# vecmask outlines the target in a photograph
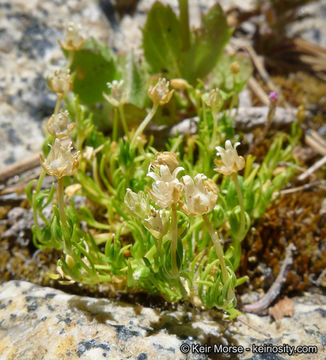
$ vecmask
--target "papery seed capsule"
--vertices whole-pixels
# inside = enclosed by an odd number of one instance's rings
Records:
[[[67,50],[72,51],[77,51],[81,49],[82,49],[83,45],[84,45],[85,41],[84,37],[80,34],[81,29],[81,25],[76,25],[73,23],[69,23],[66,27],[65,31],[64,42],[58,41],[61,47]]]
[[[44,157],[41,153],[40,157],[41,165],[47,174],[56,176],[61,179],[64,176],[69,176],[73,174],[78,169],[80,154],[80,152],[76,152],[73,156],[71,152],[72,148],[72,142],[66,145],[62,145],[59,139],[56,138],[54,143],[46,159]]]
[[[50,134],[51,135],[57,138],[62,139],[68,137],[72,132],[75,127],[75,123],[68,124],[68,123],[70,119],[68,111],[64,111],[57,114],[52,115],[47,124],[47,129]]]
[[[63,97],[69,93],[71,91],[72,87],[72,80],[69,69],[60,69],[55,71],[53,76],[49,79],[49,85],[52,91],[56,92],[59,97]]]
[[[162,78],[158,80],[158,81],[155,85],[149,88],[148,93],[149,96],[155,105],[162,105],[160,106],[167,104],[170,100],[173,94],[174,90],[169,91],[169,82],[164,78]]]

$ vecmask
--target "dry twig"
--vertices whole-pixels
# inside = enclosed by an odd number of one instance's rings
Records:
[[[306,144],[310,146],[311,148],[317,152],[322,155],[326,155],[326,142],[316,131],[312,130],[308,130],[305,136],[305,140]]]
[[[31,157],[27,159],[22,160],[8,166],[0,170],[0,183],[4,182],[10,178],[16,175],[19,175],[38,166],[40,162],[39,154],[36,154]]]
[[[313,181],[313,182],[305,184],[301,186],[296,187],[283,190],[279,191],[280,195],[285,195],[294,193],[307,190],[311,188],[318,187],[318,186],[322,187],[326,185],[325,184],[323,181]]]
[[[293,261],[292,253],[295,249],[294,244],[290,243],[286,250],[286,255],[284,260],[280,271],[275,281],[271,287],[267,292],[261,299],[254,303],[243,306],[243,310],[254,313],[260,313],[264,310],[269,307],[269,306],[275,299],[279,295],[282,285],[286,278],[287,272],[289,268]]]
[[[326,164],[326,155],[319,160],[315,163],[308,169],[298,177],[298,180],[301,181],[305,180],[307,178],[324,165]]]

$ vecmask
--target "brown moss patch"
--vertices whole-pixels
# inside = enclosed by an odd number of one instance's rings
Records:
[[[278,274],[281,262],[284,258],[286,246],[290,243],[295,244],[296,248],[293,264],[288,274],[282,293],[300,292],[312,286],[312,279],[316,279],[326,266],[326,218],[320,212],[322,201],[325,197],[325,191],[312,191],[300,192],[283,195],[272,205],[249,233],[243,244],[243,251],[239,271],[240,275],[248,275],[253,288],[267,290]]]

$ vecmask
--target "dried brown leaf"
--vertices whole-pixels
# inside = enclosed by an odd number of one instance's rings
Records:
[[[269,308],[269,314],[273,316],[275,320],[279,320],[286,316],[292,317],[294,314],[294,302],[286,296],[285,298],[277,302],[274,306]]]

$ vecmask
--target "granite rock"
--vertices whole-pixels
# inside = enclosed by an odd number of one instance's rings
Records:
[[[288,36],[298,35],[309,42],[313,43],[322,47],[326,48],[326,29],[325,25],[326,17],[326,4],[324,0],[319,0],[306,5],[300,8],[300,16],[307,16],[302,20],[297,22],[288,27]]]
[[[195,359],[199,360],[210,359],[287,359],[292,357],[283,354],[255,353],[253,346],[267,344],[280,345],[287,344],[293,346],[304,345],[317,346],[318,354],[296,355],[295,359],[324,359],[323,353],[326,345],[326,296],[308,295],[294,300],[295,312],[293,317],[284,318],[276,322],[272,322],[269,316],[259,316],[251,314],[242,315],[234,323],[223,321],[215,311],[189,310],[177,305],[175,310],[160,310],[142,306],[119,302],[111,299],[98,299],[66,294],[61,291],[49,288],[43,288],[24,281],[11,281],[0,285],[0,360],[14,359],[18,360],[89,359],[135,359],[139,360],[152,359]],[[179,347],[183,344],[191,348],[197,344],[209,346],[241,346],[245,349],[243,354],[192,353],[182,354]]]
[[[55,105],[56,97],[49,89],[46,83],[46,77],[63,64],[64,59],[56,39],[62,38],[66,23],[72,21],[81,24],[85,33],[107,43],[110,32],[110,26],[107,22],[96,0],[32,0],[26,1],[22,0],[6,1],[0,1],[0,66],[1,70],[0,77],[0,167],[25,158],[39,151],[44,138],[42,127],[42,121],[47,120],[52,113]]]
[[[231,111],[231,117],[234,117],[234,126],[237,131],[249,132],[256,128],[265,126],[269,109],[265,106],[259,107],[253,107],[240,107],[237,109]],[[199,120],[198,116],[192,118],[186,119],[175,125],[169,128],[162,126],[152,129],[154,133],[160,132],[162,137],[175,136],[178,134],[196,134]],[[295,109],[288,109],[277,107],[271,125],[272,128],[279,129],[289,127],[293,122],[297,120],[296,116],[297,110]],[[311,117],[311,115],[308,111],[306,117]],[[167,140],[165,137],[163,141]]]

